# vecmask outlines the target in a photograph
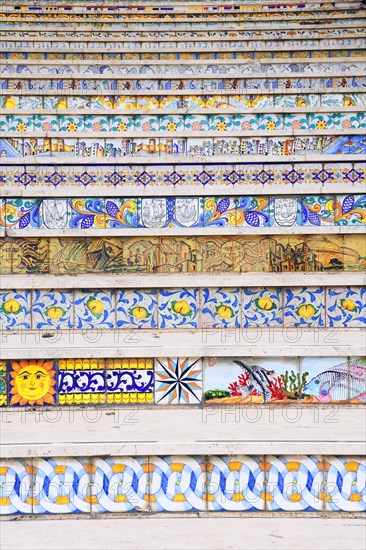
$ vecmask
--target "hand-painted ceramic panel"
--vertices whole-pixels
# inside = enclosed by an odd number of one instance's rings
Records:
[[[158,512],[226,511],[315,512],[360,512],[366,509],[365,473],[366,467],[364,458],[359,456],[269,455],[265,456],[226,455],[222,456],[173,456],[121,457],[117,456],[88,458],[72,457],[57,457],[4,460],[1,469],[1,494],[0,511],[2,515],[43,514]]]

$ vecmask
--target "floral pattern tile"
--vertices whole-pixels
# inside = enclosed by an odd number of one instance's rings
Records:
[[[113,291],[107,291],[99,290],[95,291],[79,290],[75,292],[75,328],[81,329],[88,328],[115,328],[115,316],[114,293]]]
[[[158,324],[159,328],[185,328],[198,328],[199,289],[185,288],[180,290],[159,290],[158,305]]]
[[[240,328],[240,289],[224,288],[213,289],[207,288],[201,289],[201,302],[202,306],[201,317],[201,324],[203,328],[208,326],[216,328],[219,327],[229,327]]]
[[[43,290],[34,290],[32,298],[32,328],[39,329],[43,329],[47,327],[58,329],[65,329],[73,327],[73,292],[70,290],[51,290],[47,291]]]
[[[334,327],[361,327],[366,325],[366,287],[334,287],[326,289],[327,319],[327,326]]]
[[[31,290],[21,290],[19,291],[13,290],[0,292],[0,330],[27,329],[31,328]]]
[[[156,290],[122,290],[117,295],[117,301],[116,305],[117,313],[117,327],[122,328],[157,328],[157,297]]]
[[[304,287],[300,288],[286,289],[284,300],[284,325],[287,327],[324,327],[325,323],[325,297],[324,288],[311,287],[309,288]]]
[[[265,288],[265,289],[252,287],[254,288],[244,288],[242,292],[242,326],[245,327],[276,326],[281,326],[283,323],[283,308],[282,303],[283,301],[282,288]]]

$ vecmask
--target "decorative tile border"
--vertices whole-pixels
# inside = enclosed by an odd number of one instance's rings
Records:
[[[239,406],[269,404],[319,404],[340,403],[363,404],[366,400],[366,358],[334,357],[284,357],[278,358],[260,357],[208,358],[186,357],[170,357],[150,359],[85,359],[13,360],[0,362],[1,384],[0,405],[10,407],[89,406],[128,405],[148,405],[171,406],[180,405]]]
[[[325,186],[335,186],[339,183],[351,187],[365,185],[365,164],[350,161],[346,163],[336,162],[292,163],[271,165],[257,164],[215,164],[207,163],[203,165],[189,164],[139,165],[135,166],[115,165],[110,167],[96,166],[44,166],[40,171],[38,167],[26,166],[0,166],[0,187],[27,188],[40,187],[52,189],[57,188],[90,188],[100,187],[120,189],[127,185],[143,188],[158,187],[178,188],[185,186],[208,188],[217,185],[233,188],[248,185],[272,190],[274,186],[287,186],[290,190],[295,186],[315,185],[321,188]]]
[[[157,138],[65,138],[11,138],[0,140],[1,153],[3,158],[54,158],[63,157],[66,153],[68,158],[113,158],[136,157],[140,158],[152,156],[167,158],[175,155],[189,158],[202,157],[243,156],[252,155],[266,157],[270,155],[279,157],[295,155],[304,156],[309,152],[327,155],[339,154],[346,155],[363,155],[366,151],[365,138],[361,135],[341,136],[317,136],[279,137],[262,137],[246,139],[241,137],[225,138],[188,138],[184,137],[174,138],[163,137]]]
[[[71,275],[85,273],[162,273],[223,272],[263,272],[338,271],[364,271],[366,266],[366,236],[361,234],[351,235],[341,235],[229,236],[165,237],[126,237],[34,238],[13,238],[5,237],[0,240],[1,274],[43,273]]]
[[[88,115],[71,116],[67,115],[55,115],[51,113],[46,115],[0,115],[0,132],[30,132],[39,133],[66,132],[70,133],[77,132],[117,132],[121,133],[140,132],[146,133],[155,132],[165,132],[170,134],[195,131],[199,134],[209,132],[233,132],[237,131],[256,132],[270,131],[323,130],[342,129],[346,130],[366,127],[366,113],[359,112],[341,113],[322,113],[320,107],[318,113],[266,114],[249,114],[197,115],[193,114],[185,115],[176,114],[164,115],[135,115],[129,116],[107,115],[102,116]]]
[[[252,288],[210,288],[95,290],[14,290],[0,291],[0,330],[97,329],[142,329],[221,328],[286,327],[362,327],[366,325],[366,289],[359,287],[342,287]]]
[[[261,456],[227,455],[223,456],[176,456],[122,457],[60,458],[31,458],[3,461],[0,469],[1,479],[0,511],[2,515],[96,513],[144,513],[205,511],[210,512],[280,511],[295,512],[363,512],[366,508],[365,474],[366,466],[364,457],[330,456]]]
[[[31,199],[11,198],[3,199],[0,209],[0,228],[25,231],[30,229],[75,230],[106,229],[110,230],[128,228],[168,228],[241,227],[245,226],[258,227],[350,226],[366,225],[366,195],[355,195],[308,195],[300,198],[286,197],[251,196],[219,197],[193,197],[111,198]]]

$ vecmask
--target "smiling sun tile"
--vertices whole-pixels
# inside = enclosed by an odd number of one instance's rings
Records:
[[[22,360],[18,361],[10,361],[10,368],[10,405],[20,406],[29,405],[34,405],[55,404],[55,391],[54,387],[56,383],[55,379],[56,371],[54,367],[54,361],[34,360]]]

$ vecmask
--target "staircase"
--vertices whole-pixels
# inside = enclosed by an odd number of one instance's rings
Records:
[[[1,358],[0,363],[1,448],[0,485],[1,540],[3,549],[120,548],[258,548],[305,549],[321,543],[323,549],[364,548],[362,514],[366,509],[365,416],[366,386],[365,327],[366,323],[365,54],[364,9],[359,1],[280,3],[250,0],[242,4],[184,1],[137,4],[76,0],[5,2],[0,9],[0,183],[3,199],[0,209],[1,284],[0,297]]]

